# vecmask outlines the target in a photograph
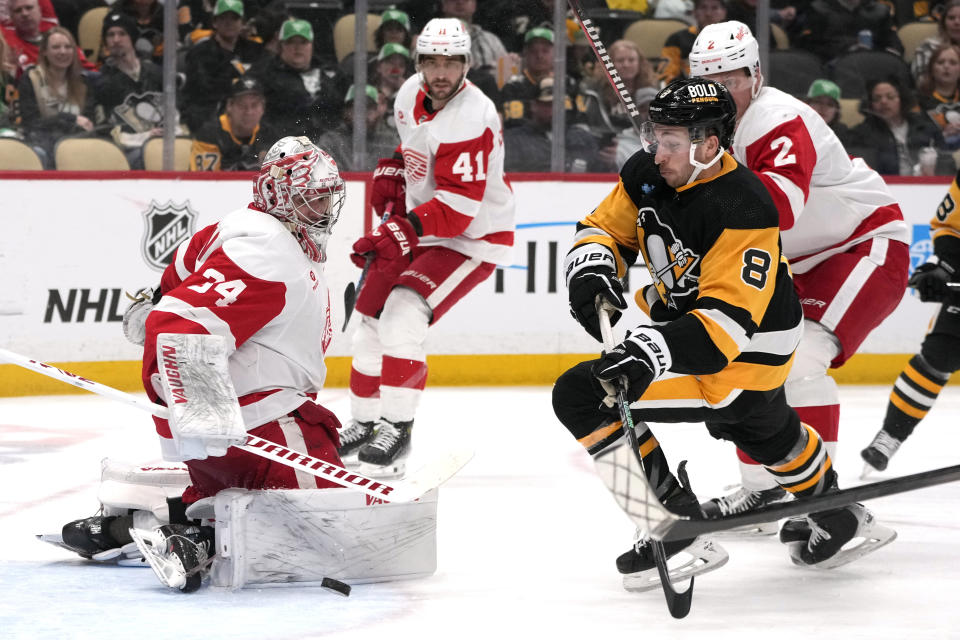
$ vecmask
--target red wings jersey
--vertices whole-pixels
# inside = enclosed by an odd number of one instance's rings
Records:
[[[203,228],[178,247],[173,261],[166,269],[161,280],[162,300],[148,316],[142,377],[149,396],[158,398],[151,378],[157,373],[156,336],[161,333],[202,333],[220,335],[227,339],[229,369],[248,430],[289,413],[322,388],[326,373],[324,353],[332,337],[329,294],[320,265],[308,259],[292,234],[280,221],[267,214],[251,209],[241,209],[228,214],[220,223]],[[157,420],[160,436],[171,437],[165,420]]]
[[[494,103],[470,82],[438,112],[430,113],[424,107],[425,94],[421,89],[419,73],[404,82],[395,100],[395,119],[400,136],[405,168],[407,209],[416,213],[424,229],[420,244],[426,246],[442,245],[479,260],[504,264],[510,263],[515,226],[513,193],[504,176],[504,147],[500,121]]]
[[[882,178],[859,158],[851,159],[837,137],[823,119],[803,102],[777,89],[765,86],[750,106],[737,126],[732,151],[736,158],[758,174],[771,194],[779,211],[783,252],[790,260],[794,272],[803,273],[833,255],[844,252],[854,245],[874,237],[884,237],[903,242],[909,242],[908,230],[899,207]]]

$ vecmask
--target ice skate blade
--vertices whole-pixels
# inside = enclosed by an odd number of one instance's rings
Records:
[[[897,536],[896,531],[877,522],[873,514],[868,512],[864,521],[854,537],[839,551],[833,556],[815,564],[808,564],[802,561],[799,554],[805,543],[795,542],[789,544],[792,562],[800,567],[821,570],[827,570],[839,567],[854,561],[881,548],[894,541]]]
[[[705,574],[720,568],[728,562],[729,556],[725,549],[710,539],[701,539],[696,540],[689,546],[669,558],[667,563],[670,574],[670,582],[675,583],[685,581],[695,576]],[[623,588],[629,592],[643,592],[660,588],[661,582],[657,569],[654,567],[646,570],[623,575]]]
[[[869,479],[871,476],[875,476],[881,472],[869,463],[865,462],[863,469],[860,475],[859,479],[864,481]]]
[[[357,450],[345,456],[341,456],[341,463],[343,467],[352,470],[358,470],[361,464],[358,458],[358,450]]]
[[[172,589],[180,589],[186,584],[186,574],[182,565],[176,557],[168,557],[162,551],[165,538],[158,532],[130,528],[129,532],[141,553],[143,557],[147,561],[162,584]]]
[[[358,462],[358,466],[355,469],[359,474],[378,479],[393,479],[402,478],[406,473],[406,460],[396,460],[392,463],[387,465],[381,465],[365,462]]]

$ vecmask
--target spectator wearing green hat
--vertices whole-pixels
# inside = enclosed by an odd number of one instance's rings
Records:
[[[258,61],[265,57],[262,45],[242,36],[244,12],[243,0],[217,0],[212,17],[213,35],[194,44],[187,52],[185,62],[186,81],[183,90],[183,120],[191,130],[196,131],[208,120],[214,116],[229,93],[234,80],[242,76]]]
[[[366,117],[366,153],[360,166],[355,165],[353,156],[354,114],[354,86],[350,86],[345,98],[342,110],[342,120],[336,128],[321,135],[317,141],[317,145],[328,152],[336,161],[341,171],[373,171],[376,167],[379,158],[391,156],[401,141],[396,130],[387,125],[385,119],[386,108],[384,99],[372,85],[366,85],[364,96],[367,104]]]
[[[263,85],[266,98],[266,120],[275,126],[281,136],[304,135],[314,140],[324,132],[334,128],[340,122],[340,114],[348,83],[335,64],[322,62],[314,53],[314,34],[311,24],[305,20],[292,18],[282,24],[279,37],[280,44],[278,57],[266,59],[252,71]]]
[[[393,110],[394,101],[397,93],[405,81],[413,73],[410,51],[401,44],[393,43],[387,43],[379,50],[373,80],[374,84],[386,102],[388,123],[392,126]]]
[[[377,53],[387,44],[396,44],[400,45],[408,50],[412,49],[412,36],[409,17],[406,12],[392,8],[384,11],[381,15],[380,25],[374,32],[375,52],[367,58],[369,74],[375,73],[374,67],[378,61]],[[354,72],[354,56],[356,52],[349,52],[339,63],[339,68],[346,76],[352,76]]]
[[[805,101],[812,109],[818,113],[837,135],[844,147],[848,146],[850,139],[850,132],[848,127],[840,121],[840,105],[841,91],[838,85],[827,79],[817,79],[812,82],[806,95]]]
[[[412,42],[411,24],[408,14],[401,10],[393,8],[384,11],[381,15],[381,23],[374,33],[375,44],[378,51],[386,44],[390,43],[399,44],[410,50]]]
[[[505,127],[512,127],[523,123],[529,116],[531,101],[535,100],[539,94],[539,85],[544,78],[553,76],[554,32],[546,27],[536,27],[527,31],[524,38],[521,73],[514,76],[502,87],[500,94],[500,105]],[[583,103],[577,99],[577,89],[575,80],[568,78],[567,87],[568,100],[566,106],[568,113],[568,124],[572,123],[572,110],[575,105]]]

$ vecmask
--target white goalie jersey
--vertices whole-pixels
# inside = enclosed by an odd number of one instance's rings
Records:
[[[295,238],[278,219],[254,209],[240,209],[229,214],[220,222],[200,230],[178,248],[173,261],[165,270],[160,284],[163,297],[147,318],[143,372],[144,386],[153,401],[158,397],[153,379],[157,375],[156,344],[159,333],[220,335],[226,340],[229,374],[239,398],[243,420],[248,430],[290,413],[322,388],[326,374],[324,353],[332,338],[329,294],[320,265],[308,259]],[[172,436],[165,420],[156,419],[162,444]]]
[[[732,149],[733,156],[760,176],[779,209],[783,251],[795,273],[804,273],[828,258],[874,237],[883,237],[902,242],[909,242],[908,230],[899,207],[880,175],[868,167],[862,159],[850,157],[835,134],[821,117],[803,102],[775,88],[764,87],[745,113],[737,127]]]
[[[426,109],[424,101],[428,99],[422,88],[418,73],[406,80],[398,93],[395,103],[395,119],[401,140],[400,148],[405,165],[407,210],[415,211],[423,227],[421,246],[445,246],[478,260],[502,264],[510,263],[514,236],[514,196],[504,177],[504,149],[501,125],[495,106],[476,86],[469,82],[440,110],[432,113]]]

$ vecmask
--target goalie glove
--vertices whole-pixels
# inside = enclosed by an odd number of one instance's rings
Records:
[[[955,268],[947,262],[934,255],[929,261],[917,267],[908,281],[908,286],[916,289],[922,302],[943,302],[950,292],[947,283],[952,281],[956,274]]]
[[[597,313],[597,301],[606,301],[616,309],[623,310],[627,308],[622,284],[616,274],[616,263],[612,250],[598,243],[587,243],[573,248],[566,256],[565,269],[571,315],[575,318],[595,340],[602,342]],[[620,311],[610,311],[611,326],[615,324],[621,316]]]
[[[619,379],[626,384],[626,399],[631,403],[640,398],[652,382],[659,378],[670,368],[672,361],[669,349],[661,332],[651,327],[639,327],[627,334],[624,341],[605,353],[592,367],[592,372],[608,395],[603,400],[603,404],[609,407],[616,406],[616,386],[613,381]]]
[[[122,327],[125,337],[133,344],[142,346],[145,341],[145,324],[148,315],[160,300],[162,296],[159,284],[156,288],[145,287],[137,291],[134,295],[126,294],[132,301],[123,315]]]

